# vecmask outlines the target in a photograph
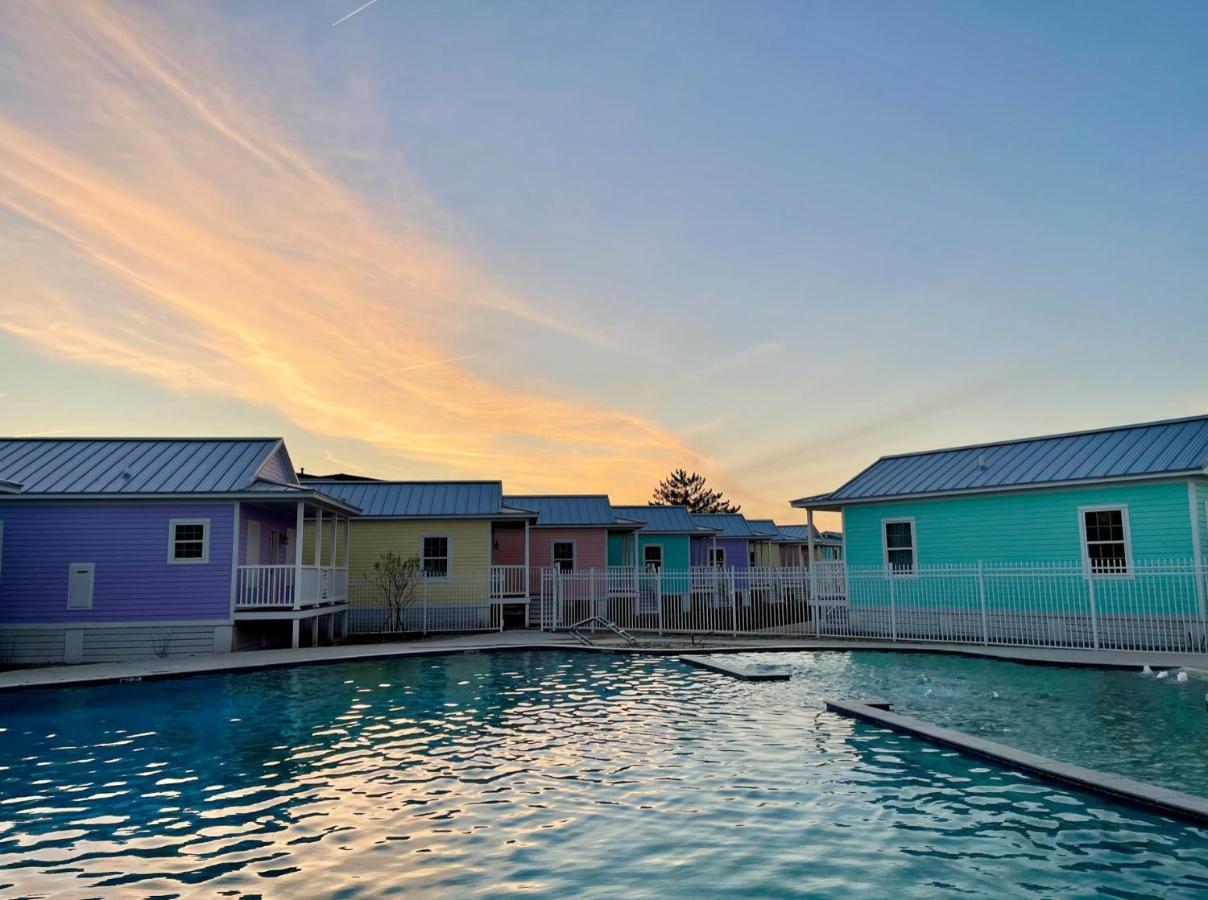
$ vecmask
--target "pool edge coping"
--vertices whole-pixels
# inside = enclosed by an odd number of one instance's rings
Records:
[[[823,701],[828,711],[880,725],[1008,767],[1144,809],[1201,826],[1208,825],[1208,799],[1161,786],[1056,760],[953,729],[943,727],[875,705],[878,701],[828,700]]]
[[[41,667],[0,672],[0,692],[95,686],[206,675],[243,673],[292,666],[316,665],[450,654],[522,651],[572,651],[677,657],[689,648],[643,647],[600,644],[584,645],[565,637],[561,641],[553,634],[543,632],[527,640],[476,640],[477,635],[409,644],[343,644],[332,647],[240,652],[185,657],[174,660],[146,659],[123,662]],[[691,654],[791,652],[858,652],[935,653],[1028,665],[1126,670],[1137,670],[1147,663],[1154,669],[1185,667],[1186,662],[1156,658],[1162,654],[1120,656],[1096,651],[1055,651],[1050,659],[1038,654],[1041,648],[1014,648],[990,646],[839,640],[774,640],[764,644],[742,644],[692,647]],[[96,671],[95,667],[110,666],[119,670]],[[260,654],[281,654],[273,659]]]

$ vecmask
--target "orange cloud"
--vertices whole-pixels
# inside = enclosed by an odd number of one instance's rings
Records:
[[[518,489],[607,489],[639,499],[671,465],[699,465],[702,460],[676,437],[642,418],[557,394],[510,387],[477,376],[458,338],[487,318],[499,329],[501,354],[516,329],[552,329],[590,349],[602,340],[590,329],[500,290],[454,249],[432,239],[412,222],[385,220],[358,195],[333,178],[221,76],[222,66],[130,13],[82,2],[66,17],[61,7],[10,9],[9,35],[20,33],[21,52],[40,65],[38,83],[25,86],[55,103],[33,116],[27,107],[0,113],[0,205],[14,221],[0,328],[49,352],[77,362],[120,369],[183,391],[211,391],[278,410],[311,433],[362,439],[391,454],[446,467],[454,476],[502,476]]]

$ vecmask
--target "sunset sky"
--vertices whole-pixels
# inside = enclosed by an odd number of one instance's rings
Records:
[[[6,3],[0,17],[0,434],[283,434],[300,466],[401,478],[502,478],[509,492],[609,492],[615,502],[644,503],[658,477],[677,465],[700,470],[753,514],[798,521],[787,500],[832,488],[883,453],[1208,412],[1208,3],[486,2],[377,1],[338,22],[364,2]]]

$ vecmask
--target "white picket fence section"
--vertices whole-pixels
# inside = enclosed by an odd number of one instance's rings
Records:
[[[527,604],[525,597],[500,597],[500,593],[510,576],[492,570],[440,578],[424,576],[419,578],[411,593],[397,610],[384,603],[379,592],[367,580],[355,581],[350,588],[350,601],[347,613],[347,634],[354,635],[424,634],[442,632],[463,632],[501,630],[504,624],[502,606]]]
[[[553,631],[598,615],[633,633],[677,634],[786,635],[1141,651],[1208,652],[1205,599],[1208,588],[1208,567],[1184,559],[1132,563],[1126,573],[1094,574],[1081,563],[973,564],[916,567],[906,574],[877,567],[852,567],[840,562],[815,563],[812,573],[805,568],[649,570],[614,568],[586,571],[543,571],[539,599],[533,602],[533,623]]]

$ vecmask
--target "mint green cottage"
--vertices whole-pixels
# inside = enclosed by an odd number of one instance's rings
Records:
[[[629,532],[615,531],[609,536],[608,561],[609,566],[633,566],[636,562],[643,570],[651,567],[675,571],[687,571],[691,565],[690,554],[691,538],[714,532],[694,524],[686,508],[674,506],[613,506],[612,508],[614,516],[621,521],[639,524],[641,528]]]
[[[812,519],[815,510],[841,513],[848,598],[853,614],[862,603],[901,602],[957,608],[974,602],[984,609],[1012,600],[1014,610],[1071,613],[1081,610],[1097,629],[1097,616],[1138,615],[1179,618],[1178,629],[1202,642],[1205,604],[1204,549],[1208,542],[1208,415],[1172,420],[882,457],[835,491],[791,501]]]

